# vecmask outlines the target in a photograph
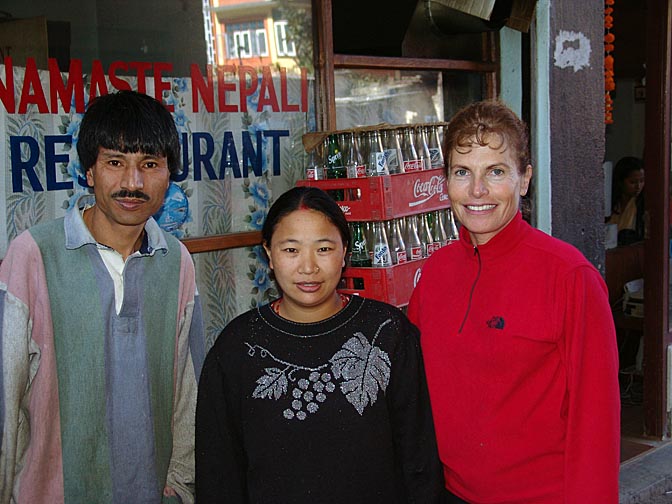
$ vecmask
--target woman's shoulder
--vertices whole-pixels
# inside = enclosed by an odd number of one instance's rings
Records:
[[[530,238],[527,242],[528,247],[528,252],[527,262],[530,267],[535,267],[536,264],[543,263],[546,270],[552,268],[566,271],[568,273],[573,270],[585,268],[594,269],[592,265],[581,251],[575,246],[556,237],[551,236],[536,228],[532,228],[532,232]]]
[[[385,302],[367,298],[363,298],[363,305],[360,311],[360,316],[359,325],[373,329],[378,329],[386,325],[390,325],[390,329],[393,329],[396,334],[405,335],[412,333],[416,330],[414,326],[400,308]]]
[[[214,352],[226,353],[231,346],[239,345],[245,335],[249,333],[251,327],[257,327],[260,319],[259,311],[264,308],[262,307],[249,310],[237,316],[227,323],[216,338],[212,348]]]
[[[383,318],[391,316],[395,318],[400,316],[403,317],[403,314],[400,309],[388,303],[370,298],[361,297],[362,307],[360,311],[360,316],[367,318],[374,318],[378,317]]]

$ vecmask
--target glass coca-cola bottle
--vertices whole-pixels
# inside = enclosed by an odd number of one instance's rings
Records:
[[[361,157],[364,164],[364,176],[370,176],[370,168],[368,165],[369,151],[369,147],[368,132],[363,130],[358,130],[355,134],[356,143]]]
[[[417,221],[415,216],[408,216],[406,219],[406,240],[405,242],[408,260],[415,260],[422,259],[423,255],[422,243],[421,242],[418,234]]]
[[[415,128],[415,141],[416,149],[418,156],[422,161],[423,170],[428,170],[432,168],[431,163],[431,154],[429,150],[428,144],[424,129],[421,125]]]
[[[345,164],[348,178],[359,178],[366,177],[366,167],[361,154],[355,134],[352,132],[344,134],[344,142]]]
[[[407,173],[423,170],[422,161],[418,159],[418,155],[416,150],[412,133],[412,128],[408,127],[404,127],[402,130],[402,140],[401,144],[402,156],[402,164],[404,172]]]
[[[459,234],[456,220],[452,208],[449,207],[447,210],[448,222],[448,230],[447,228],[448,239],[447,244],[450,244],[454,242],[459,240]]]
[[[407,256],[405,244],[399,223],[399,219],[393,219],[390,224],[391,228],[391,234],[390,243],[391,255],[393,264],[401,264],[407,262]]]
[[[324,170],[323,153],[322,145],[320,144],[308,153],[305,169],[305,178],[311,180],[321,180],[325,178]]]
[[[418,232],[423,248],[423,257],[427,257],[431,256],[434,251],[433,239],[426,213],[419,215],[419,227]]]
[[[439,248],[447,244],[448,238],[445,228],[443,216],[443,212],[437,209],[433,214],[433,225],[432,234],[436,248]]]
[[[354,134],[350,132],[341,133],[341,146],[343,150],[343,163],[346,169],[347,178],[355,178],[366,177],[366,169],[360,154]],[[346,191],[348,200],[355,201],[361,199],[361,189],[358,187],[354,187]]]

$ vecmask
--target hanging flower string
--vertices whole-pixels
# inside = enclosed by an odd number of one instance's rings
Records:
[[[615,90],[614,69],[614,59],[611,53],[613,53],[615,37],[611,30],[613,27],[613,10],[614,0],[605,0],[605,13],[604,22],[605,26],[604,45],[605,54],[604,61],[605,89],[605,124],[613,124],[613,100],[610,93]]]

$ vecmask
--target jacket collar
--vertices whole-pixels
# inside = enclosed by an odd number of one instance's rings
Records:
[[[95,205],[95,196],[91,194],[85,194],[78,198],[74,205],[67,211],[64,219],[65,241],[66,249],[76,249],[88,244],[92,244],[104,248],[109,248],[97,242],[92,235],[85,223],[82,216],[82,210],[88,207]],[[154,219],[150,218],[146,223],[144,228],[146,233],[139,252],[143,255],[152,255],[158,250],[162,250],[165,254],[168,249],[167,243],[163,232]]]
[[[468,231],[463,225],[460,229],[460,243],[470,251],[472,251],[477,248],[482,259],[489,259],[494,260],[498,258],[506,256],[514,250],[531,228],[528,223],[523,220],[521,212],[519,210],[512,220],[498,233],[490,239],[487,243],[477,246],[473,245]]]

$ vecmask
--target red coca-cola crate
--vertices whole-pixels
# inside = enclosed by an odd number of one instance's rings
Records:
[[[369,267],[365,268],[353,267],[347,267],[342,277],[345,281],[345,288],[339,288],[340,292],[357,295],[389,303],[398,307],[408,305],[412,292],[420,277],[422,267],[427,259],[419,259],[384,268]],[[363,282],[363,289],[353,288],[357,280]]]
[[[327,191],[342,190],[346,199],[338,202],[348,221],[381,221],[445,208],[449,206],[444,168],[435,169],[394,175],[359,178],[321,180],[299,180],[296,185],[317,187]]]

